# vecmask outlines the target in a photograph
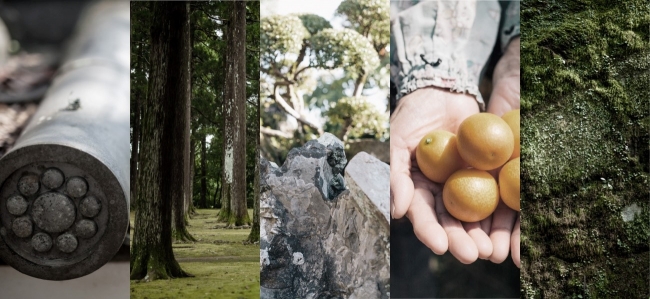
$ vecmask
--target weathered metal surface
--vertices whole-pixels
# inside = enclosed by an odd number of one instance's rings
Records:
[[[36,113],[14,146],[0,161],[0,258],[21,272],[41,279],[58,280],[72,279],[92,273],[113,258],[123,244],[129,223],[129,64],[129,2],[106,1],[94,5],[86,11],[70,44],[64,63]]]

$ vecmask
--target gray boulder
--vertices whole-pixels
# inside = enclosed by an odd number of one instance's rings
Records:
[[[291,150],[282,168],[263,160],[260,170],[261,184],[260,218],[261,222],[261,298],[389,298],[390,254],[389,241],[389,221],[383,211],[389,204],[388,181],[388,166],[364,153],[358,155],[347,165],[342,142],[332,135],[327,133],[320,138],[309,142],[302,147]],[[370,190],[374,186],[384,187],[385,191]],[[341,175],[345,167],[345,178]]]

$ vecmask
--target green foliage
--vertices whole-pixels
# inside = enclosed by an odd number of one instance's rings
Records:
[[[379,51],[389,44],[390,36],[390,24],[389,7],[384,0],[344,0],[336,10],[337,15],[345,17],[347,20],[346,27],[352,29],[369,38],[372,42],[375,49]]]
[[[262,18],[260,28],[260,47],[262,60],[268,63],[273,62],[280,56],[285,56],[289,54],[297,55],[302,48],[303,40],[308,39],[310,35],[299,17],[294,15],[288,16],[275,15]]]
[[[319,67],[329,69],[344,68],[346,72],[355,75],[365,74],[376,68],[379,64],[379,58],[370,41],[354,30],[348,29],[343,29],[339,30],[333,29],[325,29],[313,36],[310,40],[314,53],[314,64]]]
[[[223,120],[222,113],[223,101],[224,71],[223,50],[228,46],[223,36],[229,12],[226,3],[215,1],[208,2],[191,2],[192,57],[191,66],[192,85],[191,106],[191,138],[195,155],[194,158],[193,197],[195,206],[199,204],[202,178],[201,165],[202,159],[206,159],[207,201],[210,207],[219,207],[219,201],[223,160],[222,145]],[[252,208],[254,195],[253,180],[255,173],[255,150],[258,136],[257,115],[259,92],[260,39],[259,2],[251,1],[247,3],[247,26],[246,30],[247,64],[247,98],[249,103],[247,107],[247,159],[246,163],[247,177],[247,193],[248,205]],[[131,88],[132,98],[146,96],[147,83],[151,13],[149,2],[131,2],[132,15],[131,34],[132,83]],[[208,140],[206,157],[201,157],[201,140]],[[136,110],[132,106],[132,112]]]
[[[331,24],[327,20],[320,16],[312,14],[298,14],[295,16],[298,16],[302,22],[304,27],[308,31],[310,35],[314,35],[324,29],[332,28]]]
[[[527,298],[632,298],[648,295],[647,276],[639,274],[649,272],[650,208],[648,204],[649,163],[650,75],[650,9],[645,0],[621,3],[601,1],[578,1],[564,2],[532,1],[522,2],[521,54],[522,154],[522,295]],[[633,221],[625,222],[621,213],[636,203],[640,211]]]
[[[365,137],[370,137],[378,139],[387,138],[388,132],[387,128],[388,116],[384,113],[377,111],[375,107],[371,104],[363,97],[344,97],[337,102],[332,104],[331,108],[325,113],[329,118],[332,125],[337,127],[346,133],[340,134],[346,139],[350,138],[355,139]]]

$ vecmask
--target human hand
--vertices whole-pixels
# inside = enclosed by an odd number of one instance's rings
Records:
[[[520,38],[515,38],[510,43],[504,54],[497,64],[493,76],[493,88],[487,110],[489,112],[500,116],[509,111],[520,108]],[[493,247],[493,253],[489,258],[492,262],[499,263],[503,262],[511,251],[513,262],[520,268],[520,226],[519,213],[509,208],[501,202],[491,217],[491,228],[489,232]]]
[[[504,54],[497,63],[492,77],[493,87],[487,109],[488,112],[501,116],[505,113],[512,110],[520,108],[520,38],[518,37],[510,42]]]
[[[419,240],[437,254],[443,254],[448,250],[461,262],[467,264],[474,262],[477,258],[488,259],[492,254],[492,245],[487,233],[490,229],[489,220],[475,223],[463,223],[449,214],[442,201],[442,185],[430,181],[419,170],[415,156],[415,150],[421,138],[430,131],[438,129],[450,131],[455,134],[460,123],[468,117],[479,112],[478,106],[474,97],[470,95],[455,93],[431,87],[417,90],[401,99],[391,117],[391,142],[390,146],[391,178],[391,214],[393,218],[400,218],[406,215],[413,225],[414,231]]]

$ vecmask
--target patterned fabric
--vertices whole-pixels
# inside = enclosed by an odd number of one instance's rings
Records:
[[[507,2],[504,14],[497,0],[461,0],[457,1],[441,0],[391,0],[391,79],[397,90],[396,100],[422,87],[433,86],[448,89],[455,92],[468,93],[475,96],[481,109],[484,110],[484,102],[478,89],[478,82],[499,36],[501,41],[501,48],[505,49],[511,39],[519,34],[519,1]],[[500,29],[501,15],[505,18]]]

